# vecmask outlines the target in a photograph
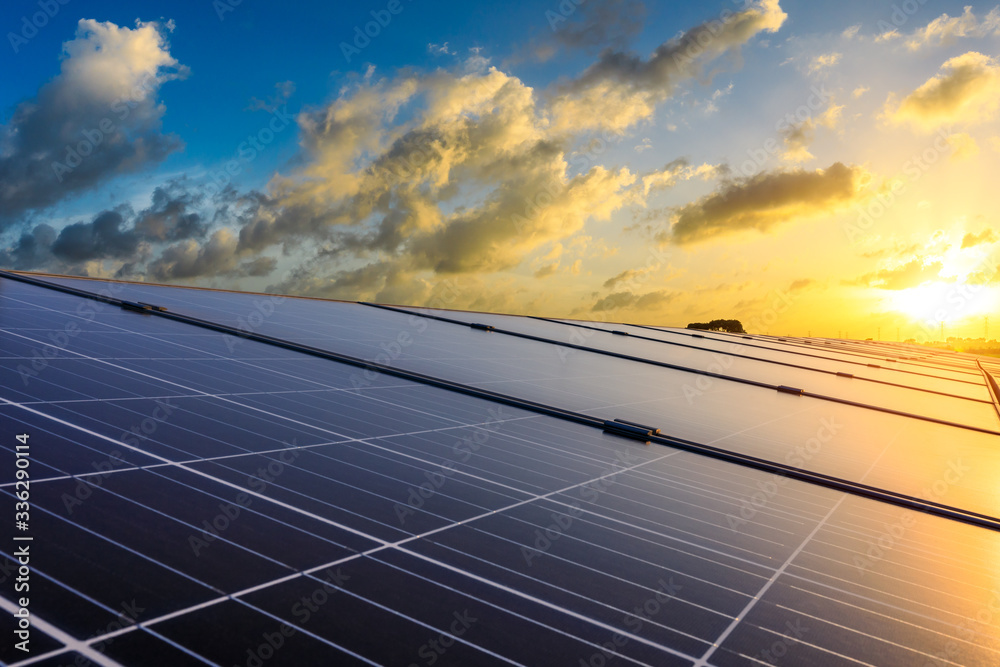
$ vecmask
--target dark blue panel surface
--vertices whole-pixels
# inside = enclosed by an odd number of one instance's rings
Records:
[[[555,418],[281,349],[111,307],[78,312],[82,299],[0,279],[0,361],[13,381],[0,396],[27,406],[0,405],[4,428],[30,431],[32,448],[32,610],[40,618],[122,664],[451,664],[692,665],[829,664],[995,664],[1000,657],[1000,534],[658,445],[649,445]],[[254,327],[374,360],[611,418],[631,418],[714,444],[802,462],[873,484],[915,490],[943,503],[991,505],[996,494],[991,436],[838,408],[721,381],[700,390],[688,374],[508,338],[351,304],[286,300]],[[261,297],[133,285],[134,297],[238,323]],[[37,376],[21,382],[16,367],[71,320],[81,329]],[[932,359],[928,363],[961,375],[969,363]],[[10,572],[10,548],[1,546],[0,577]],[[122,465],[101,466],[122,447]],[[7,476],[3,504],[14,502]],[[866,354],[845,346],[842,356]]]

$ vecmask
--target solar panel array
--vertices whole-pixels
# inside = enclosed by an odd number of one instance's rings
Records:
[[[544,665],[997,664],[1000,660],[1000,421],[988,361],[911,346],[870,342],[732,335],[598,322],[551,320],[42,276],[0,275],[0,494],[15,511],[18,433],[30,436],[30,525],[0,542],[4,641],[0,661],[13,665],[539,664]],[[30,651],[16,648],[18,551],[30,548]]]

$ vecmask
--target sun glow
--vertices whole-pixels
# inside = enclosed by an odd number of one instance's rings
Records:
[[[961,282],[929,282],[922,285],[898,291],[890,297],[890,308],[905,315],[916,322],[955,324],[969,317],[986,315],[995,312],[999,302],[997,290],[981,284],[972,284]]]

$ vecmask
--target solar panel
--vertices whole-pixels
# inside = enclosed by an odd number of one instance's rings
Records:
[[[835,372],[844,370],[876,380],[981,399],[983,398],[981,382],[974,376],[970,378],[964,375],[958,378],[944,377],[936,373],[934,369],[893,367],[888,364],[871,364],[876,359],[872,356],[846,355],[824,349],[800,349],[780,344],[770,344],[769,340],[760,336],[750,337],[725,337],[706,334],[705,338],[697,343],[700,348],[723,353],[731,352],[734,348],[747,351],[760,358],[778,361],[806,364],[818,369]],[[618,329],[664,341],[689,341],[690,333],[677,330],[672,331],[624,324],[611,324],[600,322],[588,322],[586,326],[607,330]],[[573,326],[580,323],[570,320],[557,320]]]
[[[599,417],[601,421],[618,418],[662,428],[672,436],[923,499],[940,473],[956,460],[977,460],[977,466],[964,473],[962,486],[950,490],[945,505],[995,517],[1000,515],[1000,492],[994,480],[1000,467],[1000,452],[992,444],[1000,426],[995,407],[989,403],[950,399],[967,405],[971,429],[956,438],[954,426],[887,412],[778,392],[785,383],[749,385],[727,380],[728,369],[713,377],[692,366],[689,371],[665,371],[662,367],[571,348],[563,344],[500,335],[408,314],[352,303],[288,298],[273,306],[272,316],[264,315],[261,296],[119,283],[113,285],[78,280],[71,284],[95,284],[133,300],[160,304],[180,313],[378,363]],[[354,373],[352,382],[361,387],[367,382],[365,373]],[[975,387],[990,399],[982,375]],[[908,462],[915,455],[926,465],[918,470]],[[644,351],[666,347],[646,340]],[[607,337],[623,345],[632,343],[631,338]],[[959,424],[964,413],[955,411],[949,420]],[[917,405],[928,394],[915,391]],[[484,319],[478,313],[467,319]]]
[[[998,424],[993,402],[981,383],[968,385],[975,393],[968,396],[956,382],[960,393],[948,393],[949,386],[920,391],[902,383],[870,378],[861,372],[854,376],[859,382],[847,383],[832,370],[818,369],[800,361],[794,364],[757,356],[754,350],[731,344],[717,350],[702,348],[695,344],[652,340],[637,334],[625,338],[545,320],[500,315],[407,309],[415,313],[425,313],[465,322],[480,320],[494,326],[494,330],[507,330],[547,339],[563,345],[579,345],[593,350],[622,354],[737,378],[750,379],[772,385],[788,385],[807,388],[813,394],[978,426],[994,430]]]
[[[559,415],[566,408],[626,419],[728,445],[782,452],[815,436],[819,416],[835,408],[848,436],[825,447],[824,466],[891,490],[927,486],[931,500],[997,517],[995,435],[724,381],[693,409],[668,393],[697,375],[581,350],[561,362],[555,345],[433,321],[417,335],[407,316],[353,304],[288,299],[250,323],[256,296],[131,285],[128,298],[233,325],[315,346],[370,362],[368,367],[106,304],[91,315],[93,301],[0,277],[0,413],[5,433],[31,434],[31,653],[3,644],[0,659],[8,664],[275,665],[332,664],[675,664],[679,665],[995,663],[1000,655],[1000,579],[995,566],[1000,532],[670,446],[628,438]],[[4,542],[0,577],[14,572],[16,543]],[[551,411],[489,397],[492,391],[553,406]],[[383,349],[404,330],[415,337],[397,353]],[[5,465],[0,491],[13,504],[14,482]],[[5,587],[0,605],[13,614],[19,603]],[[15,442],[5,437],[0,455],[13,458]],[[376,373],[379,350],[390,360]],[[75,281],[97,293],[101,283]],[[9,638],[15,617],[4,615]]]

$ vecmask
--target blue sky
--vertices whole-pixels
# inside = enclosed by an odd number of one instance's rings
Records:
[[[245,0],[239,4],[148,2],[140,9],[122,2],[87,2],[84,10],[71,0],[15,55],[12,48],[2,50],[5,74],[0,101],[6,119],[17,102],[32,98],[41,84],[58,74],[61,44],[72,36],[81,17],[130,26],[137,21],[173,21],[176,27],[169,35],[170,53],[192,71],[184,81],[163,86],[160,98],[168,110],[163,119],[163,131],[181,134],[187,146],[183,153],[172,156],[165,168],[192,169],[230,158],[242,140],[261,126],[263,114],[246,109],[253,98],[264,99],[273,94],[276,82],[292,81],[296,91],[287,104],[292,111],[329,102],[351,76],[362,76],[372,64],[381,73],[411,67],[430,69],[449,65],[472,48],[482,48],[482,54],[531,85],[543,87],[553,80],[580,72],[592,61],[596,50],[568,53],[542,64],[523,55],[533,40],[544,40],[552,31],[546,12],[560,12],[559,2],[472,3],[401,0],[402,12],[349,63],[340,49],[342,41],[353,45],[354,29],[372,20],[371,11],[385,11],[386,2],[350,3],[305,2],[275,4]],[[648,3],[645,22],[632,44],[638,52],[648,52],[668,38],[718,14],[725,7],[737,8],[745,4],[740,0],[711,6],[697,3]],[[809,31],[831,27],[830,4],[787,1],[781,5],[790,13],[789,26]],[[288,132],[251,169],[259,181],[292,156],[297,136]],[[843,10],[842,29],[859,22],[874,24],[886,11],[870,3],[854,0],[836,5]],[[22,18],[40,11],[37,2],[8,2],[0,13],[0,24],[19,34]],[[447,43],[456,56],[432,55],[427,45]],[[748,94],[743,99],[752,113],[755,99]],[[961,3],[938,3],[961,9]]]
[[[384,301],[427,302],[448,281],[464,283],[459,307],[683,324],[706,316],[758,318],[781,290],[799,294],[777,324],[794,333],[899,326],[918,336],[935,319],[948,321],[955,333],[976,330],[976,318],[996,307],[992,255],[997,218],[984,174],[996,168],[1000,143],[995,103],[999,11],[991,3],[917,2],[793,2],[676,3],[629,0],[497,3],[423,3],[419,0],[365,3],[198,3],[44,2],[8,2],[0,12],[4,35],[0,108],[9,198],[0,201],[0,262],[7,267]],[[85,163],[53,182],[48,167],[108,112],[107,76],[124,91],[145,75],[156,82]],[[915,157],[929,149],[941,158],[915,174],[934,173],[898,198],[874,228],[850,231]],[[431,141],[433,167],[388,181],[371,172],[419,141]],[[970,308],[927,306],[965,283],[984,287]],[[342,46],[378,16],[389,21],[348,62]],[[209,183],[233,160],[240,166],[224,202]],[[966,76],[976,85],[941,101],[948,79]],[[678,46],[705,37],[690,64],[677,64]],[[46,7],[59,10],[35,32],[23,26]],[[514,219],[539,198],[539,187],[550,194],[522,226]],[[247,160],[247,139],[280,125]]]

